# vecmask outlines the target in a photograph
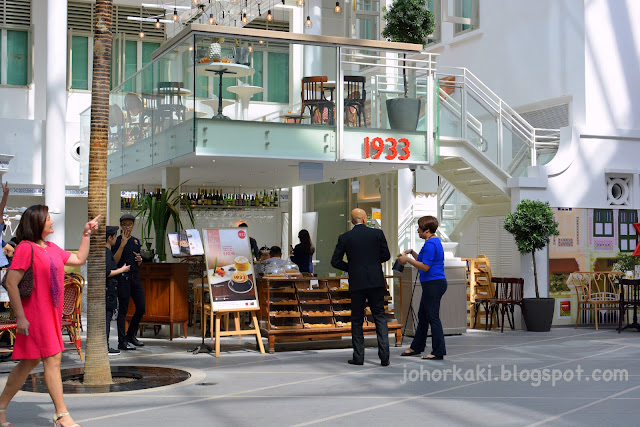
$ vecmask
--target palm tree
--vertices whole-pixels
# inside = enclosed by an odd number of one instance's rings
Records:
[[[91,219],[102,213],[99,230],[92,233],[88,263],[88,286],[86,358],[84,372],[84,385],[100,385],[111,384],[112,380],[106,342],[105,301],[106,268],[105,263],[105,214],[107,210],[107,156],[111,57],[113,0],[96,0],[96,17],[94,34],[93,69],[91,105],[88,204],[88,215]]]

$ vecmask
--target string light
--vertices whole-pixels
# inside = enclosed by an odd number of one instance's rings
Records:
[[[173,21],[178,21],[179,17],[178,16],[177,9],[174,8],[174,12],[172,17]]]
[[[249,44],[248,47],[249,52],[253,52],[253,48],[252,44]]]
[[[299,6],[303,6],[304,4],[304,0],[297,0],[297,5]]]
[[[271,22],[272,20],[273,22],[273,14],[272,16],[271,11],[269,8],[267,15],[267,21]]]
[[[248,21],[246,13],[243,13],[242,17],[242,21],[243,23],[247,23],[247,19]]]
[[[308,15],[306,19],[306,23],[305,24],[307,28],[311,28],[312,26],[312,22],[310,16]]]
[[[339,1],[336,1],[336,4],[334,8],[334,13],[336,14],[340,14],[342,10],[341,6],[340,5]]]
[[[140,38],[144,38],[145,37],[145,33],[141,30],[140,29],[139,36]]]
[[[161,26],[160,20],[161,19],[157,18],[155,24],[155,28],[158,28],[158,30]]]
[[[264,40],[259,40],[259,44],[262,44],[260,45],[264,44]]]
[[[194,5],[197,5],[199,1],[200,0],[193,0]]]

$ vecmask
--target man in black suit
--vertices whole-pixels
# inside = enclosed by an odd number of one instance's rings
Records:
[[[391,259],[385,236],[381,230],[366,227],[366,213],[361,209],[354,209],[351,213],[352,230],[340,236],[331,261],[333,267],[347,272],[349,277],[349,289],[351,301],[351,322],[353,358],[347,362],[356,365],[362,365],[364,361],[364,343],[363,326],[366,302],[368,301],[375,322],[378,345],[378,353],[382,366],[389,366],[389,349],[388,328],[384,305],[384,300],[386,284],[381,264]],[[342,259],[346,253],[347,263]]]

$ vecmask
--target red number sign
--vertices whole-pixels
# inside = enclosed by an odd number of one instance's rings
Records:
[[[390,160],[398,159],[403,161],[409,159],[411,154],[409,149],[410,145],[410,141],[405,138],[396,139],[389,137],[384,140],[380,137],[375,137],[370,140],[369,137],[365,137],[364,142],[364,152],[363,159],[373,158],[371,159],[379,159],[387,147],[388,153],[384,157],[385,159]],[[386,146],[385,142],[389,143],[390,145]]]

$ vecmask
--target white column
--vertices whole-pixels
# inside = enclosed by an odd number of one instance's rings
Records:
[[[106,223],[107,225],[118,226],[119,224],[119,219],[121,215],[121,184],[110,184],[107,188],[107,214]]]
[[[66,81],[67,47],[67,0],[47,0],[47,12],[46,89],[45,158],[45,204],[49,206],[50,211],[60,213],[52,216],[55,222],[55,233],[48,239],[61,247],[65,248],[65,180],[66,172],[65,168],[66,146],[66,114],[67,104]],[[78,233],[83,231],[78,227]]]
[[[162,170],[162,188],[166,189],[175,188],[179,187],[180,183],[180,169],[175,167],[167,167]]]
[[[398,172],[395,171],[380,175],[381,210],[382,212],[382,229],[385,235],[391,255],[391,260],[385,264],[385,274],[391,274],[391,267],[398,252]]]
[[[291,187],[290,196],[290,207],[291,211],[290,220],[289,242],[297,242],[296,235],[302,227],[302,215],[305,204],[304,187],[302,186]],[[283,248],[283,256],[285,252],[289,257],[288,251],[288,247]]]

